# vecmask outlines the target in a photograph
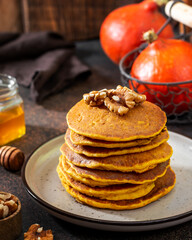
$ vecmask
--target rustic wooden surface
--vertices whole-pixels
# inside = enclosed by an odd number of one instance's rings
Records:
[[[22,25],[22,17],[21,4],[20,0],[1,0],[0,3],[1,16],[0,19],[0,32],[21,32],[23,28]]]
[[[1,16],[0,27],[0,32],[18,32],[41,31],[46,31],[46,30],[59,32],[66,36],[66,39],[71,40],[77,40],[88,39],[98,37],[100,27],[102,22],[109,12],[118,7],[123,5],[141,1],[139,0],[110,0],[106,1],[100,0],[94,1],[96,0],[56,0],[7,0],[1,0],[0,3]]]
[[[0,28],[0,32],[19,32],[42,31],[46,31],[46,30],[59,32],[65,35],[66,39],[71,40],[83,40],[95,38],[99,36],[99,32],[101,24],[107,15],[114,9],[120,6],[133,3],[137,3],[142,0],[110,0],[106,1],[100,0],[94,1],[96,0],[56,0],[58,1],[52,0],[1,0],[0,3],[1,15]],[[192,0],[185,0],[183,1],[192,6]],[[183,26],[181,23],[180,28],[180,32],[183,33]],[[187,32],[191,31],[191,29],[187,27]]]
[[[64,133],[67,127],[66,120],[66,115],[69,109],[78,101],[82,98],[83,93],[88,92],[91,90],[99,90],[105,88],[114,88],[118,84],[120,84],[120,76],[118,66],[115,65],[106,57],[101,48],[98,40],[77,42],[77,54],[81,60],[91,67],[92,75],[88,78],[83,80],[66,89],[62,92],[56,95],[50,97],[45,100],[42,105],[38,105],[31,101],[29,97],[29,89],[20,87],[20,93],[24,100],[26,124],[26,135],[21,138],[10,143],[9,145],[19,147],[25,154],[26,158],[41,144],[53,137]],[[191,239],[192,233],[192,221],[171,228],[154,231],[135,233],[124,233],[105,231],[94,230],[83,227],[76,226],[72,224],[60,220],[50,215],[36,203],[33,200],[27,193],[22,182],[20,172],[14,173],[6,171],[3,167],[0,167],[0,185],[1,191],[11,192],[20,198],[22,206],[23,228],[22,234],[18,240],[23,240],[23,233],[28,229],[31,224],[38,223],[46,229],[52,229],[54,236],[54,240],[62,240],[66,239],[75,240],[81,239],[86,240],[127,240],[163,240],[167,239],[172,240],[187,240]],[[185,135],[192,138],[192,131],[191,124],[184,125],[178,125],[168,126],[168,129]]]
[[[72,40],[84,40],[94,38],[99,36],[99,31],[101,24],[106,16],[114,9],[120,6],[128,4],[140,2],[142,0],[111,0],[107,1],[99,0],[70,0],[72,1],[64,0],[8,0],[1,0],[0,3],[1,16],[0,27],[0,32],[20,32],[39,31],[43,31],[47,30],[59,32],[66,36],[67,39]],[[192,0],[185,0],[183,1],[192,6]],[[181,23],[180,28],[180,32],[183,33],[183,26]],[[191,29],[187,27],[187,32],[191,31]]]
[[[114,9],[118,7],[123,5],[132,3],[138,0],[110,0],[106,1],[100,0],[72,0],[68,1],[60,0],[22,0],[23,7],[24,25],[24,32],[35,31],[50,30],[59,32],[65,35],[66,39],[71,40],[77,40],[88,39],[98,37],[101,24],[106,16]]]

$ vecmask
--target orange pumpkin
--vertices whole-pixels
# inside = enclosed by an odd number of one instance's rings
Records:
[[[166,20],[166,19],[158,10],[158,5],[152,0],[146,0],[140,3],[127,5],[114,10],[107,16],[101,26],[100,33],[100,39],[101,45],[104,51],[109,58],[113,61],[118,64],[121,58],[126,54],[137,47],[142,43],[142,37],[143,33],[152,28],[157,32]],[[174,36],[172,28],[169,24],[161,33],[160,36],[164,38],[171,38]]]
[[[173,112],[177,113],[181,113],[182,111],[189,110],[189,105],[192,109],[192,83],[186,83],[186,81],[192,80],[192,45],[186,41],[174,39],[158,39],[146,47],[134,61],[131,70],[131,76],[139,80],[147,82],[149,84],[141,84],[135,83],[135,86],[139,92],[145,92],[148,100],[156,103],[157,100],[167,107],[165,109],[167,113]],[[149,83],[160,83],[157,85],[152,85]],[[167,83],[173,83],[170,86],[166,86]],[[178,85],[178,82],[182,82],[183,83]],[[156,97],[155,97],[153,93],[156,93]],[[147,87],[149,90],[146,91]]]

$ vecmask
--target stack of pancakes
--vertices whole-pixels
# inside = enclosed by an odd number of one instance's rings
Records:
[[[110,111],[104,107],[92,107],[81,100],[68,112],[67,117],[68,128],[65,137],[65,142],[61,148],[62,155],[60,157],[57,171],[62,184],[65,188],[67,192],[80,202],[94,207],[114,209],[118,210],[140,208],[160,198],[172,190],[175,184],[175,175],[173,171],[170,167],[170,158],[172,154],[172,148],[167,142],[169,136],[166,127],[166,115],[158,106],[146,101],[135,107],[126,114],[122,116]]]

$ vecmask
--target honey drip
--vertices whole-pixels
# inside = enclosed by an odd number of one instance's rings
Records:
[[[22,105],[20,105],[13,108],[5,110],[7,111],[0,112],[0,146],[5,144],[24,135],[25,133],[25,124],[24,113]]]

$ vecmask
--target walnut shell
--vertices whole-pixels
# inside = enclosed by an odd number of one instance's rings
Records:
[[[23,164],[25,157],[23,152],[19,149],[15,147],[8,146],[4,146],[0,148],[0,165],[1,165],[6,169],[12,171],[16,171],[20,170]]]

